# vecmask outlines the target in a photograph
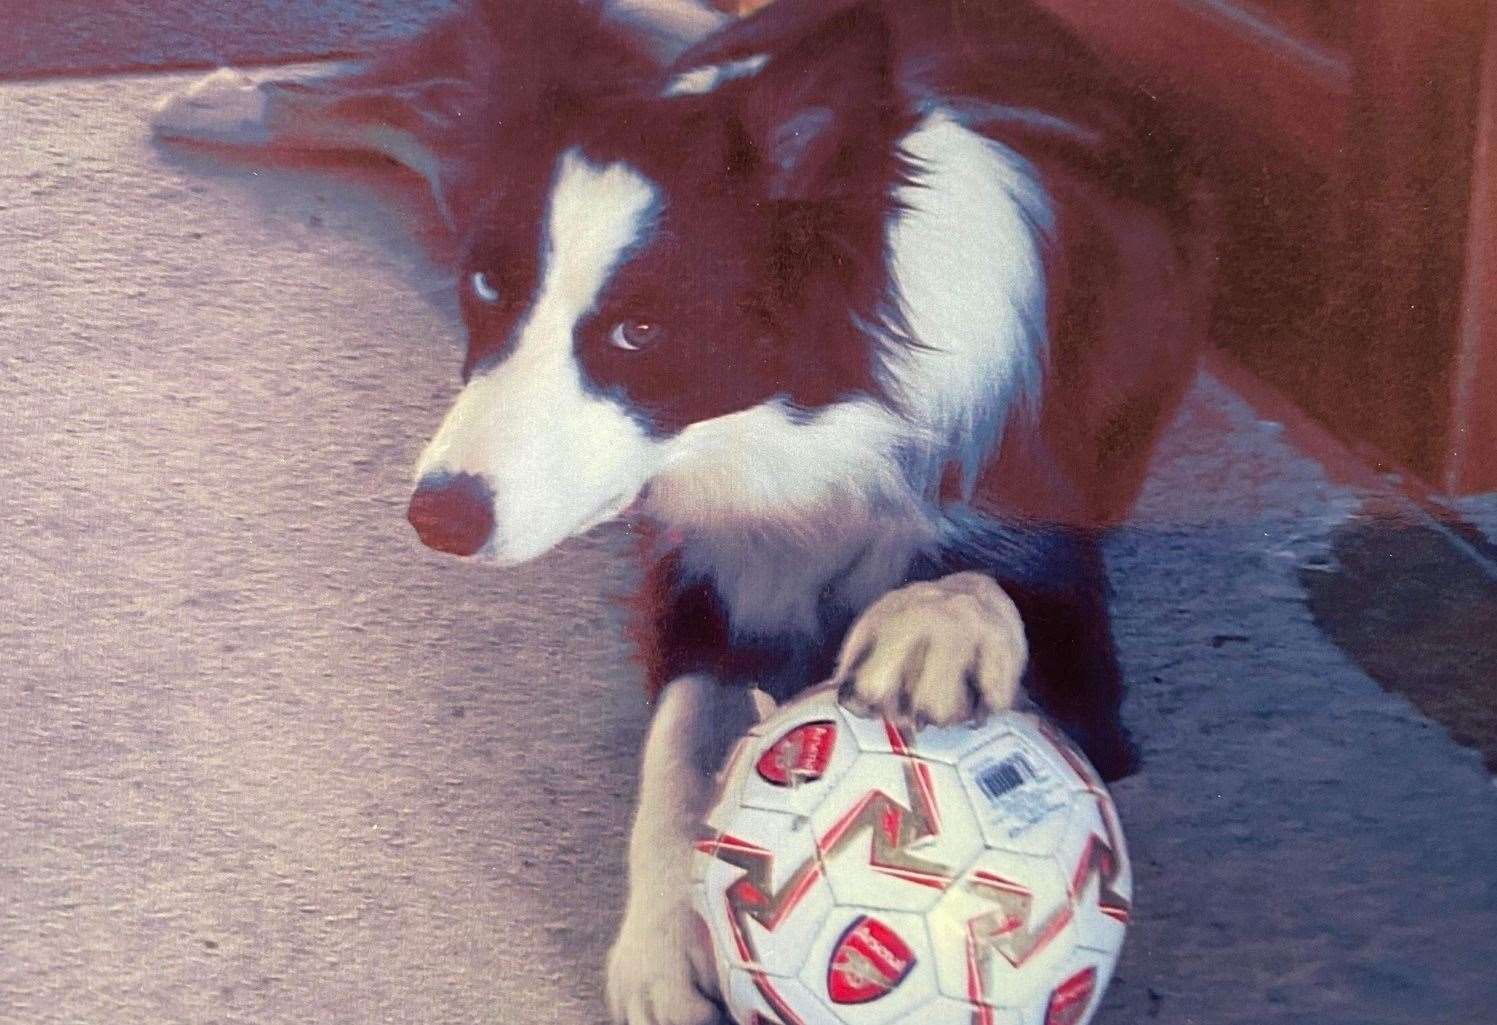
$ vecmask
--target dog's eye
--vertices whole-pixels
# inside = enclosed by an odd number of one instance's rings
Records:
[[[500,299],[500,292],[494,285],[487,274],[482,271],[475,271],[470,276],[469,282],[474,295],[481,301],[488,304],[497,304]]]
[[[634,318],[618,322],[613,328],[609,337],[610,343],[617,348],[629,351],[639,351],[657,343],[664,334],[663,328],[657,321],[641,318]]]

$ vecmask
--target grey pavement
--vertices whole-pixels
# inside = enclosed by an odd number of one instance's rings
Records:
[[[250,170],[153,147],[144,126],[149,103],[184,78],[161,76],[0,85],[0,123],[15,127],[0,162],[0,980],[2,1025],[118,1025],[348,1023],[591,1025],[602,1020],[598,969],[621,906],[624,835],[645,708],[607,594],[629,586],[625,538],[604,529],[518,571],[485,571],[423,552],[401,519],[411,463],[456,388],[457,332],[439,268],[422,255],[427,223],[398,178],[331,168]],[[1203,376],[1165,442],[1135,525],[1110,542],[1121,648],[1134,685],[1128,715],[1145,748],[1145,771],[1115,788],[1136,864],[1139,910],[1100,1025],[1489,1025],[1497,1020],[1497,793],[1477,756],[1365,676],[1313,626],[1297,575],[1359,504],[1213,378]]]

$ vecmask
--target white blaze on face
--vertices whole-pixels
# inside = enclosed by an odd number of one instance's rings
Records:
[[[558,164],[545,221],[541,279],[529,311],[517,329],[510,352],[496,366],[478,372],[461,394],[418,463],[417,476],[466,473],[480,477],[494,493],[494,537],[480,554],[510,564],[537,557],[562,540],[615,515],[632,501],[659,463],[659,447],[618,403],[587,392],[574,350],[576,325],[590,311],[625,253],[647,229],[660,197],[650,182],[624,164],[594,165],[574,150],[564,154]]]

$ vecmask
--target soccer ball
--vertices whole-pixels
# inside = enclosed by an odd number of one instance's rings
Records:
[[[903,732],[887,720],[854,716],[825,688],[791,703],[755,727],[736,747],[720,776],[720,790],[693,855],[694,903],[710,934],[723,1001],[739,1025],[1081,1025],[1092,1017],[1118,958],[1131,903],[1131,872],[1115,810],[1107,791],[1086,760],[1055,727],[1038,715],[1018,711],[996,714],[976,725]]]

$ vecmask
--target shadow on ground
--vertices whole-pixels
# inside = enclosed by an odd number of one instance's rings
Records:
[[[1301,566],[1299,575],[1318,626],[1384,687],[1407,696],[1423,713],[1447,726],[1454,741],[1480,750],[1489,769],[1497,770],[1497,581],[1488,565],[1463,542],[1435,524],[1412,522],[1408,517],[1374,513],[1355,516],[1331,531],[1327,556]]]

